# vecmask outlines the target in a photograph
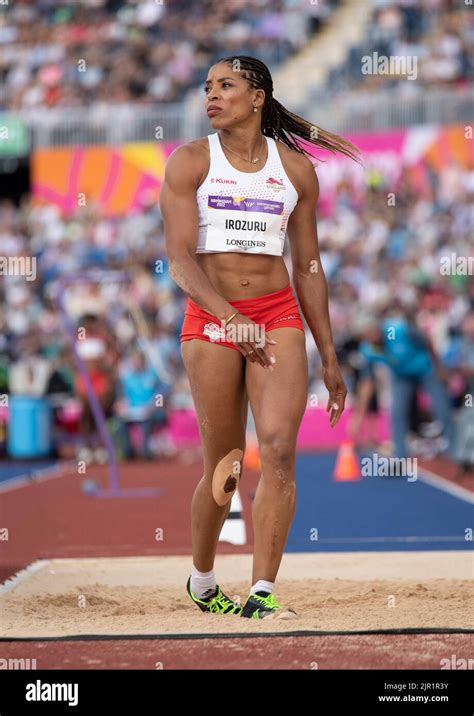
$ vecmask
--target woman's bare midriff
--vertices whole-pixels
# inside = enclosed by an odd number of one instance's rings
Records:
[[[290,278],[283,258],[279,256],[260,255],[253,255],[235,252],[223,252],[214,254],[196,254],[197,263],[202,269],[216,291],[228,301],[252,298],[281,290],[289,284]]]

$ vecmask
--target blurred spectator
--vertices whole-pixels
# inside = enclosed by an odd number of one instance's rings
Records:
[[[354,396],[354,406],[348,426],[348,433],[357,444],[361,444],[361,433],[362,421],[366,417],[368,433],[366,443],[368,448],[376,448],[379,444],[378,426],[380,411],[379,386],[375,373],[374,365],[366,361],[361,350],[361,339],[370,324],[370,319],[362,315],[354,324],[353,334],[343,341],[337,352],[339,362],[343,370],[349,393]]]
[[[21,357],[11,365],[9,373],[9,390],[12,395],[24,395],[32,397],[41,397],[46,394],[51,368],[50,363],[41,356],[41,351],[40,340],[36,334],[31,334],[26,336],[19,342],[18,349],[18,353]]]
[[[180,347],[176,340],[175,327],[168,322],[163,321],[156,322],[152,329],[153,335],[150,346],[154,353],[159,358],[162,363],[162,369],[161,374],[164,380],[172,380],[177,374],[182,364],[180,351]]]
[[[88,375],[78,372],[75,381],[75,392],[80,402],[81,411],[80,426],[82,445],[78,451],[78,458],[87,462],[91,460],[93,455],[98,462],[105,462],[107,455],[101,443],[93,411],[89,397],[88,384],[90,385],[106,418],[111,417],[116,391],[115,376],[112,370],[104,364],[105,350],[105,345],[102,339],[93,337],[77,342],[77,351],[85,366]]]
[[[156,426],[166,424],[168,412],[168,403],[167,399],[170,392],[171,386],[159,380],[153,368],[149,366],[143,353],[139,350],[134,350],[131,357],[131,365],[124,366],[120,379],[120,391],[121,397],[116,406],[116,412],[120,419],[118,436],[125,458],[130,459],[136,456],[130,436],[130,429],[134,426],[139,426],[143,435],[142,450],[142,456],[146,459],[150,459],[154,456],[151,447],[151,437]]]
[[[473,418],[474,402],[474,309],[462,321],[461,334],[456,357],[456,365],[464,382],[462,393],[462,401],[459,416],[456,450],[456,458],[465,473],[474,467],[474,422]]]
[[[58,355],[51,359],[50,364],[50,371],[47,385],[46,392],[51,399],[54,395],[55,400],[58,404],[67,396],[72,395],[74,387],[74,372],[70,363],[68,349],[63,349]]]
[[[364,379],[373,382],[372,366],[377,363],[384,363],[390,372],[391,382],[391,429],[394,446],[393,453],[396,457],[409,457],[407,442],[410,425],[410,407],[416,389],[420,387],[430,396],[432,410],[442,429],[445,440],[445,451],[452,453],[454,446],[454,431],[448,395],[443,380],[445,376],[444,369],[426,337],[421,333],[407,316],[395,313],[380,324],[376,319],[363,330],[363,340],[359,349],[367,364],[362,373]]]
[[[105,316],[111,307],[104,301],[100,311],[105,315],[101,316],[94,314],[85,314],[79,317],[77,322],[78,342],[82,347],[84,354],[87,354],[88,346],[90,344],[94,345],[99,353],[104,365],[111,369],[115,367],[120,358],[121,353],[116,341],[116,337],[109,326]],[[79,289],[79,296],[84,295],[87,303],[88,293],[87,283],[83,293]],[[100,296],[100,283],[96,283],[95,286]],[[95,305],[98,309],[100,305],[99,299]],[[80,289],[84,285],[79,284]]]

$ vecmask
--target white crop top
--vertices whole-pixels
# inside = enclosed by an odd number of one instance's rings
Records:
[[[266,137],[268,152],[267,161],[261,170],[253,173],[239,171],[232,166],[225,155],[217,132],[208,136],[210,151],[210,166],[206,179],[196,191],[199,219],[198,243],[195,253],[240,252],[282,256],[284,247],[288,220],[298,200],[298,193],[285,172],[274,138]]]

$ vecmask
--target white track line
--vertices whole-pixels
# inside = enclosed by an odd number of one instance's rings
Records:
[[[474,504],[474,494],[470,491],[463,487],[458,485],[423,467],[419,469],[419,476],[422,481],[428,484],[452,495],[471,504]]]
[[[30,486],[32,483],[41,482],[61,477],[72,471],[74,467],[77,470],[77,463],[73,461],[61,464],[38,470],[34,470],[30,473],[26,473],[0,482],[0,494]]]
[[[51,562],[50,558],[43,560],[38,560],[32,563],[11,577],[7,579],[4,583],[0,585],[0,595],[10,591],[18,585],[23,582]]]
[[[456,536],[398,536],[386,537],[382,536],[366,537],[319,538],[317,542],[326,544],[333,543],[349,544],[356,543],[410,543],[457,542],[461,542],[465,543],[466,541],[462,535]]]

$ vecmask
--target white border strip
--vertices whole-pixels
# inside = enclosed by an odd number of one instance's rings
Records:
[[[11,577],[7,579],[4,583],[0,585],[0,595],[7,593],[42,569],[52,561],[49,558],[44,560],[38,560],[32,563]]]
[[[245,545],[247,541],[246,534],[245,522],[243,518],[243,508],[241,498],[239,493],[239,489],[237,489],[232,498],[230,511],[239,514],[239,518],[227,518],[224,523],[218,541],[226,541],[232,544]]]
[[[422,535],[418,536],[396,536],[352,537],[319,538],[315,544],[319,543],[324,544],[338,543],[342,544],[365,543],[422,543],[445,542],[456,542],[465,543],[466,541],[461,535],[457,536],[440,536]]]
[[[0,494],[8,492],[25,487],[31,486],[32,483],[41,482],[65,476],[67,473],[72,472],[73,468],[77,468],[77,462],[69,461],[70,462],[56,464],[46,468],[35,470],[29,473],[10,478],[0,482]]]
[[[469,503],[474,505],[474,494],[470,491],[463,487],[458,485],[423,467],[419,468],[419,477],[422,481],[451,495]]]

